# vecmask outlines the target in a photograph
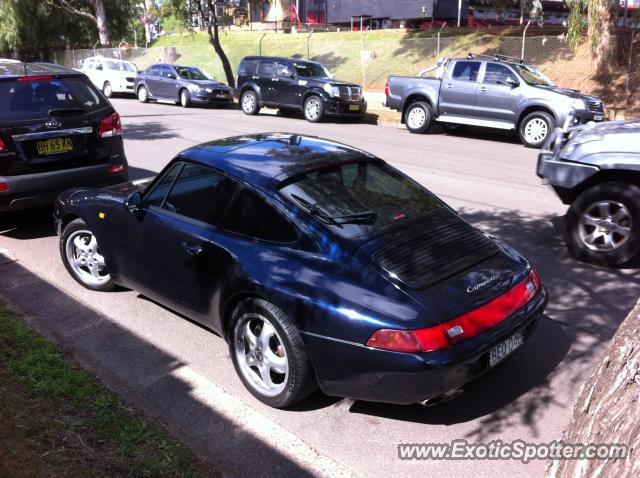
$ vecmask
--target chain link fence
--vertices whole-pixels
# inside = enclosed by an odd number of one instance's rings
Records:
[[[249,55],[267,55],[309,59],[323,63],[340,79],[364,85],[369,91],[383,91],[389,75],[413,76],[423,69],[433,65],[439,57],[466,56],[468,52],[487,55],[499,54],[523,59],[528,63],[536,66],[563,86],[576,88],[598,95],[604,95],[607,103],[613,102],[605,96],[616,96],[618,102],[640,103],[640,45],[631,48],[632,40],[628,34],[617,36],[619,58],[610,87],[617,91],[606,91],[584,80],[593,73],[589,68],[589,58],[579,59],[562,35],[512,36],[492,35],[480,32],[462,36],[435,35],[427,37],[409,33],[401,36],[400,40],[391,42],[381,34],[322,33],[277,34],[273,32],[255,32],[251,35],[241,35],[226,43],[224,36],[222,42],[233,68],[237,68],[242,57]],[[185,40],[184,45],[178,40],[174,46],[148,48],[129,48],[70,50],[54,52],[52,61],[78,68],[86,58],[97,55],[131,61],[141,69],[158,62],[189,64],[202,68],[223,81],[225,77],[221,63],[208,43],[195,43]],[[563,62],[561,68],[557,67],[557,62]]]

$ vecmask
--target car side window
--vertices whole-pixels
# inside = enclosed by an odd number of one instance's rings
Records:
[[[258,76],[263,77],[271,78],[273,75],[275,68],[276,68],[275,63],[271,62],[260,62],[258,66],[258,71],[257,69]]]
[[[289,65],[285,64],[277,64],[276,76],[281,77],[289,78],[293,75],[293,70]]]
[[[222,227],[226,230],[252,239],[278,243],[293,243],[299,238],[296,230],[289,221],[285,219],[281,213],[255,192],[245,187],[237,197],[231,206]]]
[[[243,60],[240,65],[238,72],[238,75],[251,75],[255,74],[256,71],[257,61],[253,60]]]
[[[89,70],[94,68],[94,60],[88,60],[85,65],[85,69]]]
[[[454,66],[452,74],[452,79],[458,81],[468,81],[475,82],[477,79],[480,66],[480,62],[462,61],[458,61]]]
[[[174,78],[177,77],[176,73],[174,71],[171,67],[165,66],[163,66],[162,69],[162,77],[167,78],[169,78],[171,74]]]
[[[174,183],[162,207],[164,209],[214,226],[218,224],[235,192],[237,185],[235,181],[210,169],[190,164],[185,164]]]
[[[145,194],[144,203],[152,206],[161,207],[164,200],[177,175],[183,166],[183,163],[177,163],[171,168],[158,180],[150,191]]]
[[[493,63],[489,63],[486,65],[486,69],[484,78],[483,83],[488,84],[495,84],[508,85],[508,79],[516,80],[515,74],[508,68],[506,66]]]
[[[160,67],[158,66],[154,66],[150,68],[149,69],[147,72],[148,75],[153,76],[159,76],[160,74]]]

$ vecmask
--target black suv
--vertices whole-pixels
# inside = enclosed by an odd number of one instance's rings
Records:
[[[256,115],[262,106],[278,108],[283,117],[301,111],[309,122],[320,122],[325,115],[361,116],[366,112],[367,104],[363,96],[362,86],[335,80],[326,67],[319,63],[297,59],[270,57],[246,57],[241,61],[238,71],[237,88],[234,92],[244,113],[250,115]]]
[[[23,209],[51,204],[62,190],[77,186],[101,186],[119,183],[128,180],[128,166],[123,147],[120,117],[109,102],[82,73],[56,65],[43,63],[26,63],[10,60],[0,60],[0,211]]]
[[[233,95],[230,87],[223,83],[219,82],[207,73],[195,67],[179,65],[161,64],[156,64],[151,66],[146,70],[137,74],[135,85],[135,91],[139,100],[144,103],[153,100],[176,102],[186,108],[193,104],[225,106],[233,104]]]

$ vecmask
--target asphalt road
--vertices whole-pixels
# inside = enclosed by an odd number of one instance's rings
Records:
[[[533,261],[550,293],[550,305],[531,342],[518,354],[488,376],[469,387],[460,398],[438,407],[394,406],[325,397],[319,394],[293,410],[278,411],[259,404],[242,386],[229,361],[227,347],[220,338],[162,308],[131,291],[103,294],[84,290],[70,278],[62,266],[47,213],[10,214],[0,218],[0,252],[15,259],[32,274],[59,287],[73,300],[99,311],[133,337],[156,348],[182,365],[181,379],[198,381],[200,389],[223,394],[228,404],[242,403],[235,420],[250,422],[256,416],[280,428],[258,425],[252,428],[255,438],[293,461],[301,454],[290,448],[294,443],[361,476],[395,475],[400,476],[541,476],[547,463],[537,461],[525,465],[518,462],[404,461],[397,459],[398,443],[442,443],[457,439],[487,442],[498,439],[504,442],[519,439],[537,443],[559,439],[571,413],[578,388],[597,361],[605,345],[640,295],[640,282],[634,270],[604,270],[569,259],[561,238],[562,216],[566,209],[535,175],[536,151],[525,148],[509,135],[473,131],[454,136],[436,132],[420,136],[393,127],[345,122],[308,123],[300,119],[285,119],[268,114],[247,118],[239,110],[187,109],[161,104],[141,104],[131,98],[112,101],[123,118],[126,151],[135,179],[157,173],[178,151],[200,142],[233,135],[273,131],[307,133],[343,142],[376,154],[421,182],[457,209],[472,222],[519,249]],[[190,401],[161,389],[147,398],[163,404],[168,419],[189,423]],[[206,422],[201,416],[185,431],[210,454],[225,449],[216,443],[225,441],[224,431],[206,429]],[[197,399],[199,410],[213,410],[222,403],[200,395]],[[261,460],[257,467],[270,475],[269,453],[258,457],[244,455],[244,460]],[[62,312],[66,307],[64,300],[56,306]]]

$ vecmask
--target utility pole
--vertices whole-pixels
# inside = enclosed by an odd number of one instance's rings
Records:
[[[462,0],[458,0],[458,14],[457,23],[457,27],[459,27],[461,26],[461,22],[462,4]]]

